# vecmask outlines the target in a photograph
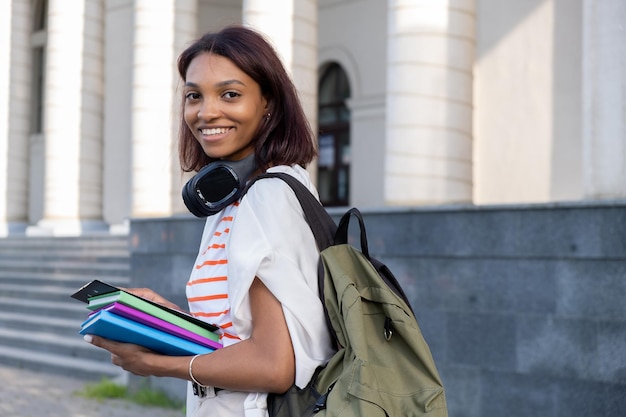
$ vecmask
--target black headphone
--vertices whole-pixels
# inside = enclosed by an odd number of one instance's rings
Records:
[[[238,199],[245,188],[247,181],[256,169],[255,153],[251,153],[250,155],[239,161],[218,160],[210,163],[205,166],[193,177],[186,183],[182,190],[183,201],[190,212],[197,217],[206,217],[217,213],[230,204]]]

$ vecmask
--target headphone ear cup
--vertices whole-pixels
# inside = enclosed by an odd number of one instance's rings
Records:
[[[256,168],[256,162],[254,152],[243,159],[238,161],[231,161],[221,160],[212,162],[201,168],[182,188],[182,198],[189,211],[197,217],[206,217],[217,213],[238,199],[245,188],[248,179],[254,172]]]
[[[201,218],[209,216],[210,214],[206,206],[202,202],[198,196],[196,190],[197,183],[199,178],[201,177],[199,172],[187,182],[183,188],[182,197],[185,204],[188,210],[195,216]]]

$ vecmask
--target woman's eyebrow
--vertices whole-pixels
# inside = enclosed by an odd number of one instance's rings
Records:
[[[242,81],[235,79],[229,79],[231,80],[226,80],[219,82],[214,85],[217,87],[224,87],[233,84],[238,84],[244,86],[246,85]]]
[[[243,86],[247,86],[242,81],[235,79],[229,79],[231,80],[226,80],[219,82],[215,84],[215,87],[219,87],[217,88],[228,86],[234,84],[238,84]],[[199,85],[195,83],[190,81],[186,81],[185,84],[186,87],[198,88],[200,86]]]

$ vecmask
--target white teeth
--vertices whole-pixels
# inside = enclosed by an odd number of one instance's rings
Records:
[[[205,135],[215,135],[224,133],[228,131],[228,129],[226,128],[210,128],[208,129],[201,129],[202,134]]]

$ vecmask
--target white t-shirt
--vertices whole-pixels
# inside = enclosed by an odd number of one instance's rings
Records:
[[[220,326],[223,332],[222,343],[227,346],[249,337],[252,331],[249,293],[249,289],[255,277],[259,278],[281,303],[294,348],[296,364],[296,385],[303,387],[308,383],[315,369],[326,362],[333,354],[324,316],[323,308],[318,296],[317,274],[319,254],[314,238],[305,219],[301,206],[291,188],[281,180],[271,178],[257,181],[239,203],[231,205],[219,213],[207,218],[197,259],[187,289],[192,313]],[[197,397],[188,396],[188,415],[199,417],[211,415],[228,416],[263,417],[267,415],[265,393],[240,393],[221,391],[214,398],[201,399],[197,414],[190,414],[196,407]],[[267,172],[285,172],[295,177],[316,194],[306,170],[298,166],[279,166],[271,168]],[[218,270],[207,273],[205,266],[217,267],[219,262],[207,261],[207,251],[221,251],[227,260]],[[215,296],[204,296],[201,283],[212,282],[216,287],[206,289]],[[240,412],[231,412],[226,409],[243,403]],[[214,258],[223,256],[212,252]],[[217,278],[226,275],[226,279]]]

